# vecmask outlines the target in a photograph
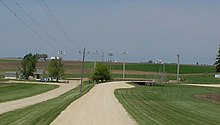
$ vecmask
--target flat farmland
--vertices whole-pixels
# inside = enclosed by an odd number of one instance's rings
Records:
[[[154,78],[158,76],[159,72],[159,71],[163,71],[163,65],[161,64],[153,64],[133,63],[127,63],[126,66],[126,70],[125,74],[126,78]],[[192,65],[180,65],[180,75],[184,77],[185,78],[189,78],[184,76],[198,75],[209,74],[214,74],[215,70],[214,66],[210,66]],[[64,60],[63,63],[64,64],[65,76],[64,78],[72,78],[74,77],[79,78],[81,73],[81,69],[82,63],[79,61],[70,61]],[[19,68],[21,68],[21,60],[1,60],[0,58],[0,78],[3,78],[4,74],[4,72],[9,71],[18,71]],[[122,77],[122,63],[118,62],[113,62],[112,65],[112,69],[111,71],[113,75],[113,77],[120,78]],[[176,69],[176,64],[165,64],[165,70],[167,77],[168,78],[175,79]],[[92,70],[94,70],[94,62],[85,62],[85,67],[84,74],[85,72],[85,77],[88,77]],[[48,66],[50,61],[39,61],[36,68],[39,69],[43,69],[47,72],[45,73],[48,74],[47,69]],[[107,65],[109,65],[109,63],[105,62],[103,62]]]

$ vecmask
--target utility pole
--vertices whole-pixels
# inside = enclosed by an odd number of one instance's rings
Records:
[[[166,71],[165,66],[167,64],[163,63],[163,84],[166,80],[166,74],[165,69]]]
[[[180,54],[177,54],[177,82],[181,81],[179,79],[179,75],[180,63],[179,65],[180,61]]]
[[[99,54],[97,50],[96,50],[95,54],[94,52],[95,56],[94,67],[95,68],[96,68],[97,60],[97,55]]]
[[[83,83],[84,71],[84,67],[85,57],[85,53],[86,47],[85,49],[84,47],[83,52],[79,52],[82,53],[82,61],[81,74],[81,79],[80,90],[81,95],[82,93],[82,87]]]
[[[104,62],[104,52],[102,52],[102,62]]]
[[[110,65],[109,63],[110,69],[111,72],[112,64],[111,66],[112,60],[112,56],[115,54],[111,53],[108,53],[109,58],[111,59],[109,61]]]
[[[125,81],[125,67],[126,69],[125,58],[123,61],[123,81]],[[127,55],[127,52],[123,52],[120,54]]]

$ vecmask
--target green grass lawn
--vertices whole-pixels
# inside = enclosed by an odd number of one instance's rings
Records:
[[[168,125],[186,125],[190,124],[197,125],[220,125],[220,105],[216,104],[206,101],[198,99],[193,97],[193,95],[199,94],[216,93],[220,93],[220,88],[213,88],[197,87],[178,85],[150,86],[152,87],[146,86],[142,86],[136,85],[136,88],[126,89],[120,89],[115,91],[116,96],[131,116],[141,125],[149,125],[153,124]]]
[[[20,109],[2,114],[0,114],[0,125],[49,125],[62,111],[66,109],[66,107],[72,103],[74,101],[79,98],[90,90],[94,85],[92,84],[87,84],[83,85],[83,93],[81,94],[80,95],[79,86],[74,89],[71,90],[56,98],[37,104],[21,109]]]
[[[184,83],[185,82],[186,83],[189,83],[198,84],[196,83],[201,84],[220,84],[220,79],[216,79],[214,75],[190,75],[188,76],[184,76],[180,77],[185,79]]]
[[[1,102],[5,102],[7,101],[19,99],[32,96],[35,95],[43,93],[50,90],[54,89],[58,87],[57,85],[50,85],[34,84],[19,83],[17,84],[9,84],[9,86],[2,86],[2,88],[0,84],[0,104]]]

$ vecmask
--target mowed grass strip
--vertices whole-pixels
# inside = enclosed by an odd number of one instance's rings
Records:
[[[8,84],[8,86],[3,86],[2,88],[0,84],[0,103],[8,101],[15,100],[23,98],[32,96],[46,92],[53,89],[58,88],[58,86],[56,85],[51,85],[35,84],[19,83],[15,84]]]
[[[186,80],[183,82],[196,84],[198,83],[199,84],[205,84],[203,83],[208,84],[220,84],[220,79],[215,78],[215,76],[214,75],[207,74],[203,75],[194,75],[182,76],[180,77]]]
[[[56,98],[37,104],[21,109],[20,109],[2,114],[0,114],[0,125],[49,125],[62,111],[66,109],[66,107],[72,103],[74,101],[79,98],[90,90],[94,85],[92,84],[84,84],[83,87],[83,92],[84,93],[80,94],[80,90],[79,86],[67,92]]]
[[[218,88],[195,87],[179,85],[150,86],[150,87],[136,85],[135,84],[136,88],[128,89],[120,89],[115,91],[115,95],[125,108],[132,117],[141,125],[155,124],[166,125],[173,125],[180,124],[184,125],[188,124],[203,125],[211,124],[212,125],[220,125],[220,105],[205,101],[194,97],[194,95],[201,94],[220,93],[220,89]]]

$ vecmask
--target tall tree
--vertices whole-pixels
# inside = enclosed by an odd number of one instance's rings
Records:
[[[32,55],[30,52],[29,54],[25,55],[22,60],[21,62],[22,68],[22,72],[25,79],[28,79],[29,76],[33,76],[34,71],[36,70],[36,66],[37,60],[36,55]]]
[[[220,46],[219,44],[218,53],[216,59],[215,65],[216,69],[216,72],[220,72]]]
[[[62,59],[52,59],[50,63],[49,64],[48,68],[49,76],[56,79],[57,83],[58,82],[60,78],[64,75],[64,70],[63,66]]]

